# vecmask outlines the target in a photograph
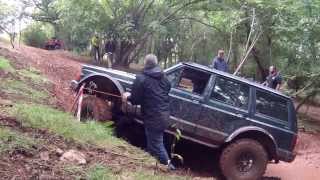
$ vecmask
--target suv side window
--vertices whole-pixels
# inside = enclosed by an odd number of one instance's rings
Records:
[[[256,90],[256,113],[264,115],[270,117],[278,119],[284,121],[288,121],[288,111],[287,100],[277,95],[265,92],[260,90]]]
[[[233,80],[219,76],[217,76],[215,81],[215,85],[212,91],[211,95],[211,99],[212,99],[219,102],[246,110],[248,109],[249,95],[249,86],[243,83]]]
[[[181,73],[181,69],[178,69],[174,71],[169,73],[165,76],[167,76],[167,78],[171,84],[171,87],[174,87],[178,81]]]
[[[184,68],[181,74],[181,76],[179,82],[178,82],[176,87],[179,89],[200,95],[203,93],[210,78],[211,74],[198,70],[190,68]]]

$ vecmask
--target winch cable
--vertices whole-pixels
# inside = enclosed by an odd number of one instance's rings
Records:
[[[74,115],[76,115],[79,116],[79,111],[82,111],[78,109],[82,107],[79,107],[79,106],[81,106],[82,102],[79,102],[79,100],[81,99],[80,96],[83,96],[83,92],[84,90],[88,90],[89,91],[97,93],[104,94],[104,95],[111,96],[111,97],[119,98],[119,99],[122,99],[122,96],[121,95],[117,95],[118,94],[108,93],[108,92],[98,91],[98,90],[95,90],[90,88],[86,88],[84,87],[85,85],[84,83],[80,88],[77,94],[76,95],[74,102],[74,101],[70,111],[73,112],[73,111],[76,106],[75,105],[77,104],[78,101],[78,108],[77,109],[78,111],[75,111]],[[127,112],[128,110],[127,108],[129,108],[127,107],[127,100],[124,103],[125,104],[125,107],[124,107],[126,111],[125,111],[127,115],[128,112]],[[75,113],[78,112],[77,114]],[[80,105],[79,103],[81,103]],[[135,110],[136,111],[136,109]]]

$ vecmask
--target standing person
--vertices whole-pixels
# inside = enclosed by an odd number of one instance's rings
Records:
[[[281,85],[282,81],[282,79],[281,75],[277,70],[275,66],[270,66],[269,69],[269,74],[266,79],[266,81],[262,84],[265,85],[271,88],[278,90],[280,90]]]
[[[111,38],[107,40],[105,44],[105,52],[109,54],[110,59],[113,64],[114,62],[114,55],[116,48],[116,43],[113,38]]]
[[[94,59],[96,62],[100,62],[100,40],[98,34],[96,34],[92,37],[91,41],[92,51],[94,58]]]
[[[168,121],[170,113],[169,106],[169,92],[171,87],[170,83],[160,67],[159,67],[157,58],[154,54],[150,54],[145,57],[145,65],[142,74],[138,75],[135,80],[132,89],[132,93],[125,93],[123,96],[124,101],[128,100],[135,105],[141,105],[142,111],[142,117],[144,121],[144,125],[147,142],[147,151],[152,155],[158,158],[161,164],[167,165],[169,170],[175,170],[175,168],[172,164],[164,145],[163,138],[165,129],[170,125]]]
[[[220,49],[218,52],[218,56],[217,56],[213,59],[212,64],[213,68],[224,72],[228,72],[228,65],[225,60],[224,57],[224,50]]]

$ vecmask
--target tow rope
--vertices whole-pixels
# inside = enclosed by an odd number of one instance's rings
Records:
[[[85,88],[85,83],[83,83],[78,92],[76,95],[75,99],[71,108],[70,110],[72,113],[77,103],[76,113],[73,115],[75,115],[77,120],[80,121],[81,117],[81,111],[83,98],[84,94],[84,90],[87,90],[93,92],[100,93],[105,95],[122,99],[122,96],[117,94],[109,93],[101,91],[94,90],[89,88]]]

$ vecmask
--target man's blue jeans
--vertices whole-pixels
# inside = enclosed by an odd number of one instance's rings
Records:
[[[151,155],[157,157],[160,162],[161,163],[167,165],[168,163],[169,157],[164,145],[163,139],[164,131],[163,131],[148,127],[145,127],[145,131],[147,143],[147,150]]]

